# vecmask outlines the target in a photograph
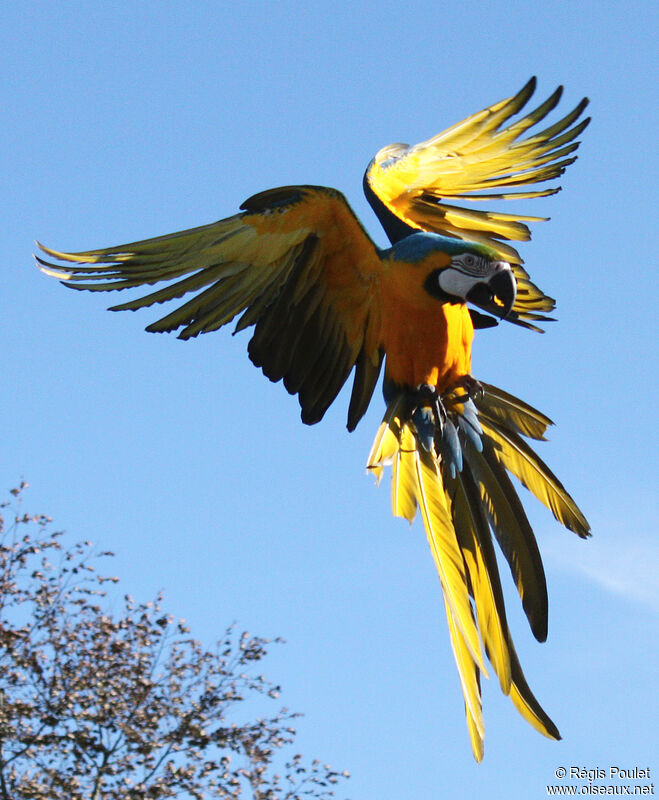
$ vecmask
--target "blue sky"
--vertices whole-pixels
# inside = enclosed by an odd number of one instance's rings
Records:
[[[344,790],[354,800],[543,797],[557,766],[658,768],[656,675],[659,607],[656,481],[656,251],[657,11],[651,2],[415,2],[218,3],[3,2],[0,14],[2,189],[3,290],[0,323],[5,355],[3,487],[28,479],[30,509],[49,513],[71,534],[115,551],[123,588],[141,600],[164,588],[168,610],[187,619],[196,635],[210,643],[232,621],[254,633],[286,638],[264,665],[265,673],[282,684],[285,704],[306,714],[299,726],[298,749],[354,774]],[[383,409],[379,395],[354,434],[345,432],[346,392],[317,427],[302,426],[297,401],[254,369],[244,353],[249,335],[212,334],[187,343],[142,332],[153,312],[116,315],[104,311],[114,298],[69,292],[34,269],[31,254],[35,237],[60,250],[99,247],[179,230],[232,214],[251,193],[279,185],[314,182],[343,190],[379,245],[386,240],[361,193],[362,172],[376,150],[393,141],[416,142],[516,90],[535,73],[541,100],[562,82],[565,112],[588,94],[593,121],[558,196],[525,204],[526,213],[550,215],[521,251],[534,278],[558,301],[558,321],[543,337],[509,326],[480,332],[474,345],[474,375],[523,397],[557,421],[540,453],[574,494],[592,524],[594,537],[586,543],[560,528],[530,496],[524,497],[544,555],[550,594],[549,641],[534,642],[514,593],[507,591],[509,616],[528,681],[564,735],[561,743],[546,741],[523,722],[492,680],[485,683],[486,753],[482,766],[472,761],[439,588],[422,527],[391,518],[386,484],[376,490],[364,472],[365,458]]]

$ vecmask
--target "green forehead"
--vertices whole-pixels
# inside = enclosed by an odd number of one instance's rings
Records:
[[[411,262],[418,262],[423,260],[432,253],[441,252],[451,256],[463,253],[471,253],[492,260],[497,260],[497,255],[494,249],[484,244],[466,241],[433,233],[419,232],[404,238],[382,253],[383,257],[390,254],[396,259]]]

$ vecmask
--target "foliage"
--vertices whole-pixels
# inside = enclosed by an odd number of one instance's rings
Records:
[[[119,579],[98,574],[94,563],[112,556],[112,552],[94,553],[88,541],[64,547],[61,533],[52,531],[49,517],[21,513],[21,487],[12,492],[13,500],[0,505],[7,523],[0,519],[0,799],[141,800],[161,798],[253,798],[257,800],[327,800],[339,778],[348,776],[316,761],[306,766],[299,754],[289,758],[278,775],[274,763],[281,748],[293,744],[295,732],[290,723],[297,716],[285,709],[260,719],[238,719],[258,696],[278,697],[279,689],[253,670],[265,655],[270,641],[228,629],[212,651],[190,637],[185,623],[162,611],[162,596],[141,605],[127,595],[113,612],[105,588]]]

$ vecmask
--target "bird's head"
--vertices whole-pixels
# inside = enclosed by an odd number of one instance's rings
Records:
[[[423,286],[427,293],[445,303],[470,303],[501,319],[505,318],[511,311],[516,299],[516,280],[509,262],[501,260],[494,250],[486,245],[473,243],[429,233],[422,232],[411,235],[391,248],[395,258],[425,266],[428,270]]]
[[[516,280],[509,263],[486,253],[475,252],[470,249],[452,255],[448,266],[431,272],[426,279],[425,288],[431,294],[437,293],[443,297],[451,298],[460,302],[468,302],[502,319],[506,317],[512,309],[516,298]]]

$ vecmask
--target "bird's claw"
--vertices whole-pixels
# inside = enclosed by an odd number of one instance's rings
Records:
[[[465,375],[456,382],[453,388],[463,388],[467,394],[469,398],[473,400],[482,398],[484,394],[484,390],[481,383],[471,375]]]

